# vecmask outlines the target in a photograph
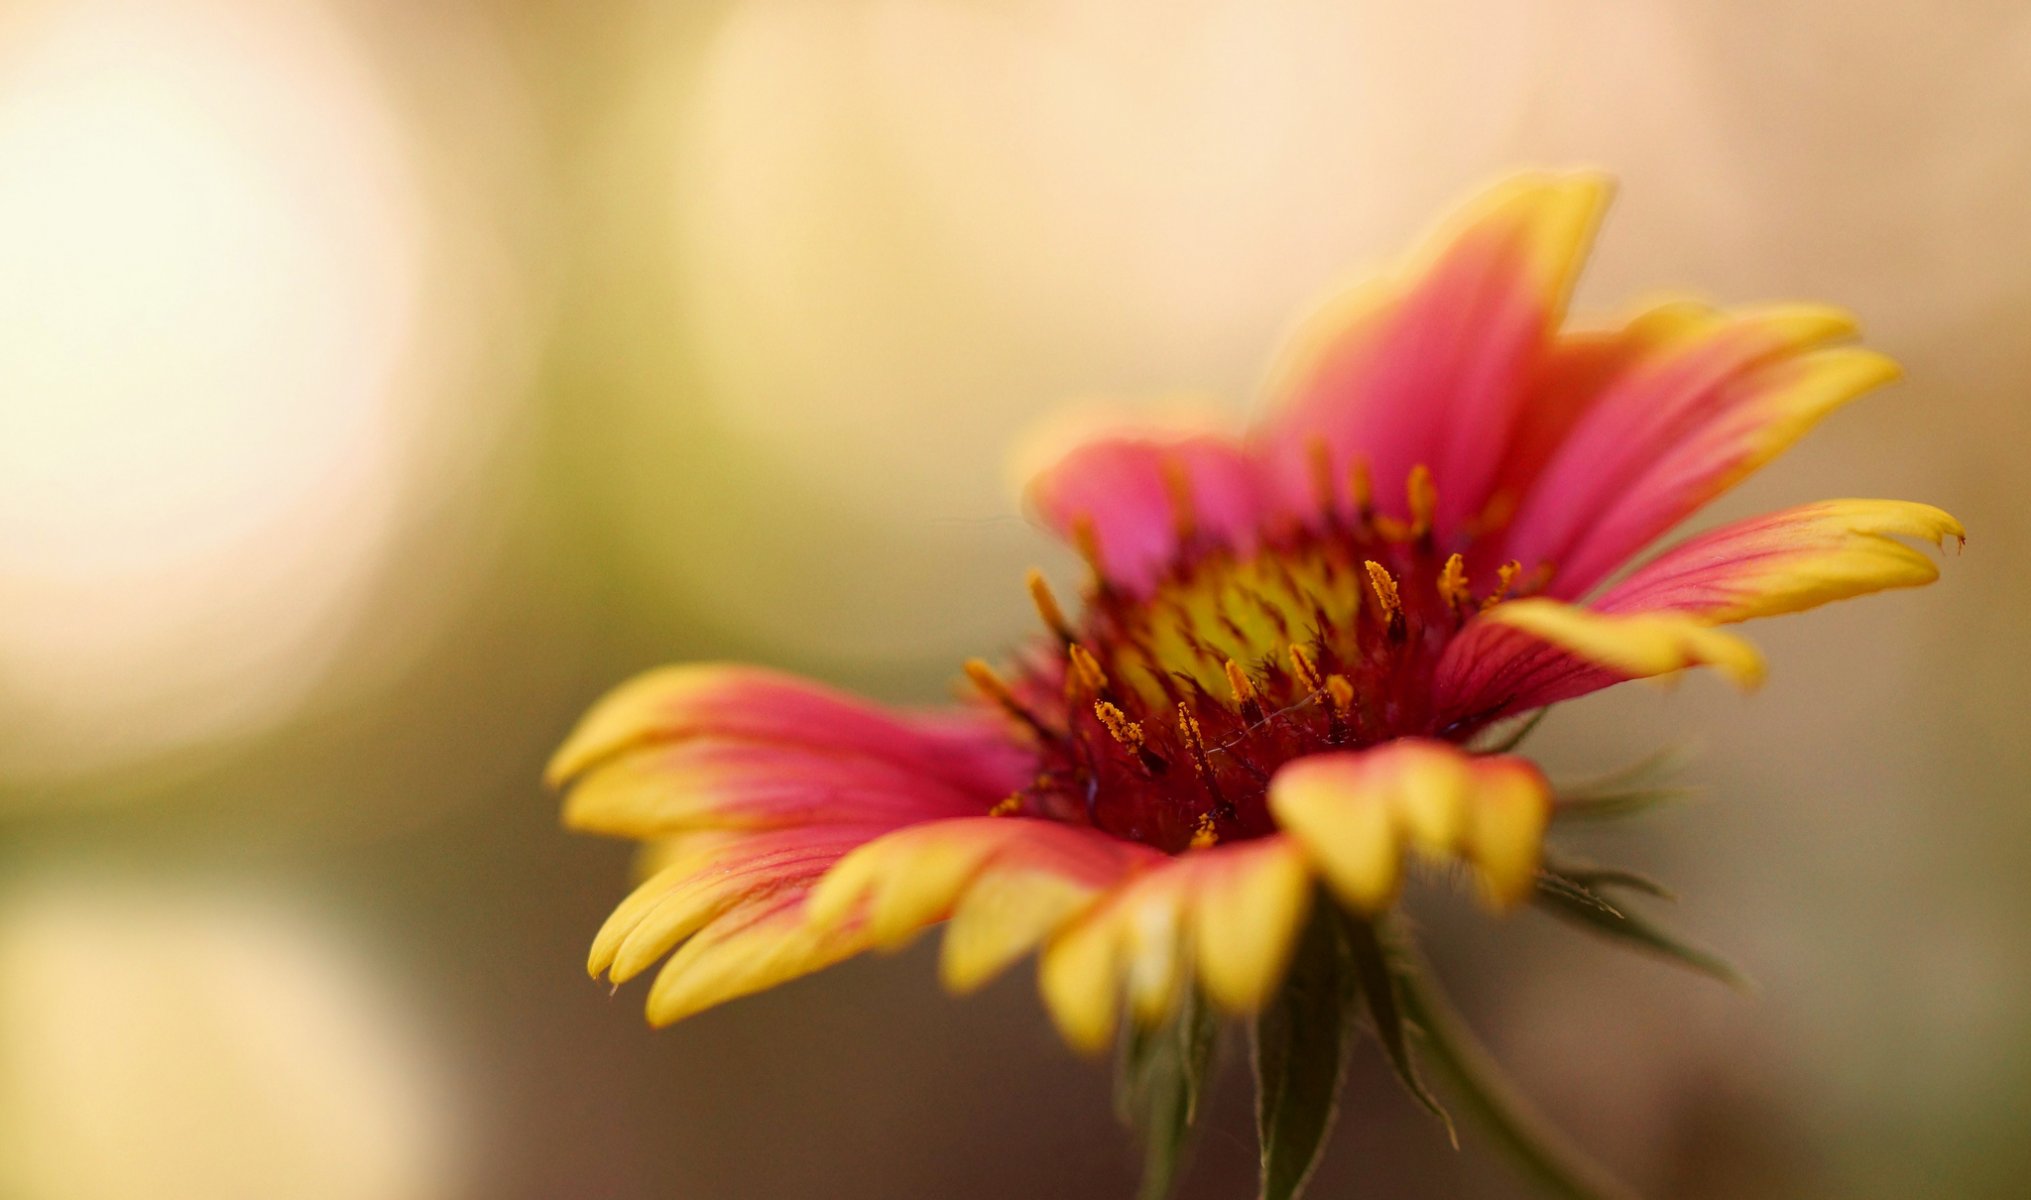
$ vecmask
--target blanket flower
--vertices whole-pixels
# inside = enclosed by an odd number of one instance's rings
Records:
[[[774,671],[730,664],[669,667],[628,683],[593,708],[550,766],[570,828],[655,843],[658,866],[596,935],[589,969],[622,983],[661,961],[647,1012],[660,1025],[875,948],[896,948],[941,922],[943,982],[964,992],[1035,951],[1043,997],[1063,1036],[1082,1050],[1108,1045],[1125,1013],[1139,1029],[1159,1026],[1194,996],[1229,1014],[1259,1014],[1281,987],[1314,906],[1373,923],[1394,905],[1409,861],[1437,862],[1468,878],[1495,911],[1531,899],[1544,874],[1542,840],[1560,802],[1536,764],[1486,742],[1516,718],[1613,684],[1704,665],[1753,687],[1765,665],[1731,625],[1937,577],[1932,558],[1906,542],[1964,538],[1955,518],[1923,503],[1849,499],[1810,504],[1705,531],[1629,568],[1649,544],[1787,448],[1830,412],[1898,374],[1839,311],[1800,304],[1731,311],[1675,299],[1609,328],[1566,330],[1566,303],[1609,194],[1595,174],[1515,176],[1470,203],[1401,266],[1335,300],[1302,325],[1270,376],[1262,419],[1244,434],[1173,428],[1115,431],[1077,446],[1031,482],[1031,511],[1084,558],[1091,578],[1072,608],[1030,575],[1042,632],[1005,663],[967,662],[972,701],[946,713],[894,712]]]

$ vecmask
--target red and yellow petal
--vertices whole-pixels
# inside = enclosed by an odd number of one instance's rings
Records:
[[[964,790],[1000,795],[1020,782],[1028,762],[998,721],[953,714],[922,715],[892,712],[794,676],[757,667],[725,664],[693,664],[655,669],[616,688],[590,710],[549,763],[545,777],[552,787],[564,787],[599,765],[638,749],[691,740],[719,738],[788,745],[880,760],[915,770]]]
[[[1802,611],[1822,604],[1887,589],[1925,585],[1939,577],[1933,558],[1897,539],[1908,538],[1943,547],[1948,538],[1965,541],[1965,528],[1949,514],[1931,505],[1891,500],[1835,500],[1810,504],[1737,522],[1688,540],[1650,561],[1602,596],[1597,607],[1608,612],[1675,611],[1722,623]]]
[[[1274,819],[1304,851],[1334,894],[1351,909],[1373,915],[1392,904],[1402,883],[1405,856],[1412,850],[1435,862],[1463,862],[1473,867],[1486,896],[1495,906],[1511,906],[1528,896],[1539,862],[1542,835],[1550,813],[1550,789],[1534,764],[1509,756],[1472,756],[1445,742],[1406,738],[1364,751],[1336,752],[1299,759],[1281,768],[1271,780],[1269,799]]]
[[[1234,440],[1218,434],[1149,432],[1098,437],[1077,446],[1029,481],[1027,503],[1043,523],[1096,560],[1092,565],[1111,584],[1135,594],[1147,590],[1193,538],[1203,535],[1242,550],[1254,546],[1265,513],[1256,465]]]
[[[1868,350],[1827,344],[1854,335],[1854,323],[1843,313],[1822,307],[1794,306],[1729,313],[1678,302],[1646,313],[1626,327],[1611,349],[1594,351],[1597,361],[1567,382],[1588,394],[1540,397],[1555,421],[1570,421],[1554,447],[1529,443],[1510,470],[1533,469],[1506,535],[1502,556],[1556,567],[1549,594],[1566,600],[1583,594],[1658,536],[1782,452],[1835,409],[1898,375],[1895,362]],[[1541,469],[1529,460],[1543,453]]]
[[[1679,612],[1607,613],[1539,597],[1499,604],[1479,615],[1447,646],[1435,670],[1433,692],[1440,725],[1461,718],[1484,721],[1569,699],[1627,680],[1659,676],[1697,666],[1711,666],[1742,688],[1758,687],[1766,671],[1760,653],[1746,640],[1715,628],[1710,620]]]
[[[1282,976],[1309,905],[1311,882],[1301,854],[1287,838],[1271,837],[1188,851],[1133,875],[1050,941],[1043,951],[1038,978],[1045,1002],[1062,1035],[1076,1048],[1095,1053],[1111,1041],[1124,997],[1138,1021],[1154,1025],[1170,1011],[1194,976],[1211,1000],[1232,1013],[1254,1012],[1266,1003]]]
[[[567,793],[562,820],[575,831],[651,840],[695,829],[757,829],[830,824],[895,825],[983,813],[998,795],[967,791],[916,769],[885,760],[789,743],[715,738],[682,741],[636,750],[605,761],[583,774]]]
[[[1435,523],[1443,536],[1479,514],[1497,480],[1503,454],[1565,307],[1609,194],[1609,184],[1597,174],[1522,174],[1491,189],[1444,225],[1399,274],[1357,288],[1303,323],[1272,375],[1268,393],[1277,410],[1260,432],[1261,450],[1288,510],[1316,508],[1316,461],[1322,450],[1329,479],[1343,482],[1359,462],[1371,471],[1377,500],[1386,511],[1403,508],[1403,484],[1414,466],[1425,465],[1441,481]]]
[[[862,921],[874,945],[896,949],[933,924],[950,919],[942,970],[946,983],[957,992],[978,987],[1027,952],[1133,871],[1161,858],[1156,851],[1084,827],[1034,819],[978,817],[917,825],[877,838],[845,857],[814,891],[808,915],[816,924]]]
[[[885,831],[878,827],[832,826],[768,831],[756,834],[712,833],[685,839],[664,856],[665,864],[622,901],[596,935],[587,966],[591,975],[607,974],[616,985],[634,977],[683,942],[738,906],[786,892],[801,894],[852,849]]]
[[[691,830],[776,828],[810,824],[900,824],[983,812],[1026,780],[1032,764],[1002,718],[987,713],[922,715],[889,712],[795,677],[757,668],[707,665],[669,668],[648,673],[617,689],[592,709],[553,759],[547,778],[567,790],[564,822],[575,830],[652,840]]]
[[[803,891],[793,890],[744,899],[675,950],[652,984],[647,1002],[647,1016],[652,1025],[665,1026],[725,1002],[765,990],[839,963],[869,948],[867,932],[853,924],[815,924],[805,918]]]
[[[669,956],[650,991],[647,1013],[652,1024],[665,1025],[711,1006],[828,966],[870,945],[864,921],[836,921],[820,930],[804,917],[805,904],[812,886],[846,854],[886,830],[881,827],[829,825],[758,832],[715,832],[691,835],[659,848],[660,868],[617,907],[596,936],[588,961],[589,972],[622,984]]]

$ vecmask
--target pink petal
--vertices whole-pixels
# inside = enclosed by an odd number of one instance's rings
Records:
[[[617,984],[634,977],[683,941],[711,928],[732,914],[782,900],[800,901],[811,885],[848,852],[884,831],[881,827],[832,825],[748,833],[700,835],[681,841],[665,855],[666,864],[621,903],[596,936],[587,966],[593,975],[609,974]]]
[[[1032,509],[1046,526],[1075,544],[1090,535],[1102,575],[1110,583],[1131,593],[1145,593],[1176,559],[1187,541],[1198,536],[1245,552],[1254,546],[1264,513],[1255,466],[1231,439],[1209,434],[1184,435],[1152,433],[1103,437],[1080,445],[1031,481],[1027,494]]]
[[[716,737],[654,745],[609,759],[583,774],[572,786],[564,808],[564,824],[579,831],[649,840],[692,829],[753,829],[829,823],[897,825],[940,818],[983,814],[1003,794],[964,789],[918,768],[871,757],[790,743]]]
[[[989,713],[912,714],[889,711],[797,677],[753,666],[696,664],[653,670],[619,687],[600,701],[582,720],[552,760],[545,776],[554,788],[564,786],[596,766],[643,748],[701,739],[726,739],[783,744],[811,752],[850,755],[877,760],[969,793],[997,798],[1022,785],[1030,758],[1008,735],[1004,723]]]
[[[1942,546],[1947,538],[1963,539],[1965,531],[1951,515],[1929,505],[1889,500],[1835,500],[1801,506],[1734,523],[1687,540],[1644,565],[1602,596],[1595,607],[1607,612],[1680,611],[1717,621],[1733,621],[1794,611],[1887,588],[1919,586],[1936,580],[1939,570],[1928,556],[1895,539],[1904,536]]]
[[[1648,313],[1623,330],[1620,350],[1596,349],[1595,369],[1572,381],[1589,390],[1548,397],[1553,422],[1572,420],[1523,498],[1498,556],[1557,568],[1547,594],[1568,599],[1584,594],[1642,547],[1787,447],[1828,412],[1895,374],[1888,360],[1861,350],[1818,348],[1853,331],[1845,316],[1821,309],[1796,308],[1732,315],[1679,303]],[[1526,469],[1541,444],[1532,444],[1512,470]]]
[[[1540,597],[1506,602],[1478,615],[1447,645],[1434,672],[1435,728],[1448,732],[1579,696],[1628,679],[1653,677],[1697,666],[1713,666],[1747,689],[1759,685],[1763,671],[1762,657],[1751,645],[1695,614],[1659,611],[1610,613]]]
[[[1320,449],[1329,480],[1340,489],[1358,461],[1370,469],[1378,508],[1401,515],[1408,472],[1420,463],[1431,468],[1438,485],[1437,528],[1443,537],[1457,531],[1483,511],[1533,378],[1556,328],[1608,193],[1599,177],[1526,175],[1496,187],[1454,219],[1401,276],[1362,288],[1307,322],[1270,386],[1277,409],[1260,431],[1261,449],[1286,509],[1301,512],[1318,508]]]

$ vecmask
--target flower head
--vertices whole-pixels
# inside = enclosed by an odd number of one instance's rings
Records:
[[[1132,430],[1088,440],[1041,473],[1027,493],[1033,512],[1084,556],[1092,576],[1075,608],[1030,578],[1044,632],[1008,664],[966,663],[974,703],[945,715],[893,713],[754,667],[684,666],[638,678],[595,707],[552,764],[572,827],[659,843],[661,864],[597,936],[590,967],[621,982],[668,955],[648,1002],[658,1024],[946,923],[942,974],[953,989],[972,988],[1035,949],[1047,1005],[1070,1042],[1093,1049],[1110,1041],[1124,1008],[1147,1027],[1199,995],[1232,1013],[1259,1012],[1278,990],[1317,894],[1363,924],[1392,906],[1409,857],[1463,867],[1496,909],[1530,898],[1542,883],[1542,839],[1557,801],[1532,762],[1482,745],[1491,726],[1614,683],[1708,664],[1744,686],[1761,678],[1760,655],[1724,625],[1935,578],[1933,561],[1898,538],[1960,539],[1954,518],[1927,505],[1877,500],[1825,501],[1726,526],[1684,542],[1614,579],[1645,546],[1786,448],[1832,409],[1896,375],[1889,359],[1848,344],[1854,325],[1839,312],[1799,305],[1732,312],[1676,300],[1603,330],[1564,331],[1566,301],[1609,192],[1595,176],[1527,174],[1494,188],[1445,225],[1407,265],[1336,300],[1303,326],[1272,376],[1265,416],[1244,438],[1203,430]]]

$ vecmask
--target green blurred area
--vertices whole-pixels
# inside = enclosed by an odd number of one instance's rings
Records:
[[[1022,521],[1009,466],[1027,431],[1068,403],[1158,404],[1201,393],[1239,418],[1282,322],[1338,279],[1390,255],[1454,194],[1515,164],[1599,162],[1624,181],[1581,306],[1608,315],[1663,287],[1739,301],[1798,295],[1852,305],[1908,382],[1845,413],[1702,521],[1830,495],[1892,495],[1943,504],[1973,531],[1942,583],[1751,630],[1774,664],[1762,694],[1630,686],[1555,713],[1535,745],[1554,771],[1577,775],[1692,741],[1697,801],[1573,846],[1659,874],[1684,894],[1675,921],[1743,962],[1764,990],[1749,998],[1604,951],[1532,916],[1495,924],[1442,893],[1414,897],[1440,968],[1488,1039],[1563,1126],[1653,1197],[2016,1196],[2031,1162],[2031,956],[2026,955],[2026,509],[2017,493],[2031,428],[2031,235],[2019,201],[2031,179],[2031,18],[2005,4],[1907,12],[1815,4],[1607,10],[1576,4],[1115,3],[752,0],[664,5],[334,3],[298,14],[218,0],[151,6],[36,0],[0,24],[0,206],[0,292],[18,341],[1,356],[0,697],[0,1191],[34,1200],[139,1196],[467,1197],[1108,1196],[1128,1194],[1135,1159],[1107,1110],[1107,1074],[1058,1045],[1022,971],[976,999],[947,1001],[923,952],[863,961],[658,1033],[581,970],[585,946],[627,884],[628,848],[564,835],[538,779],[546,754],[603,689],[662,662],[734,657],[798,670],[889,701],[938,701],[963,657],[1006,649],[1028,630],[1027,565],[1071,579],[1071,558]],[[1317,1195],[1506,1196],[1519,1186],[1472,1141],[1457,1155],[1365,1058]],[[1237,1057],[1186,1195],[1246,1195],[1255,1165]],[[224,252],[195,262],[89,252],[175,235]],[[276,345],[305,348],[250,375],[220,364]]]

